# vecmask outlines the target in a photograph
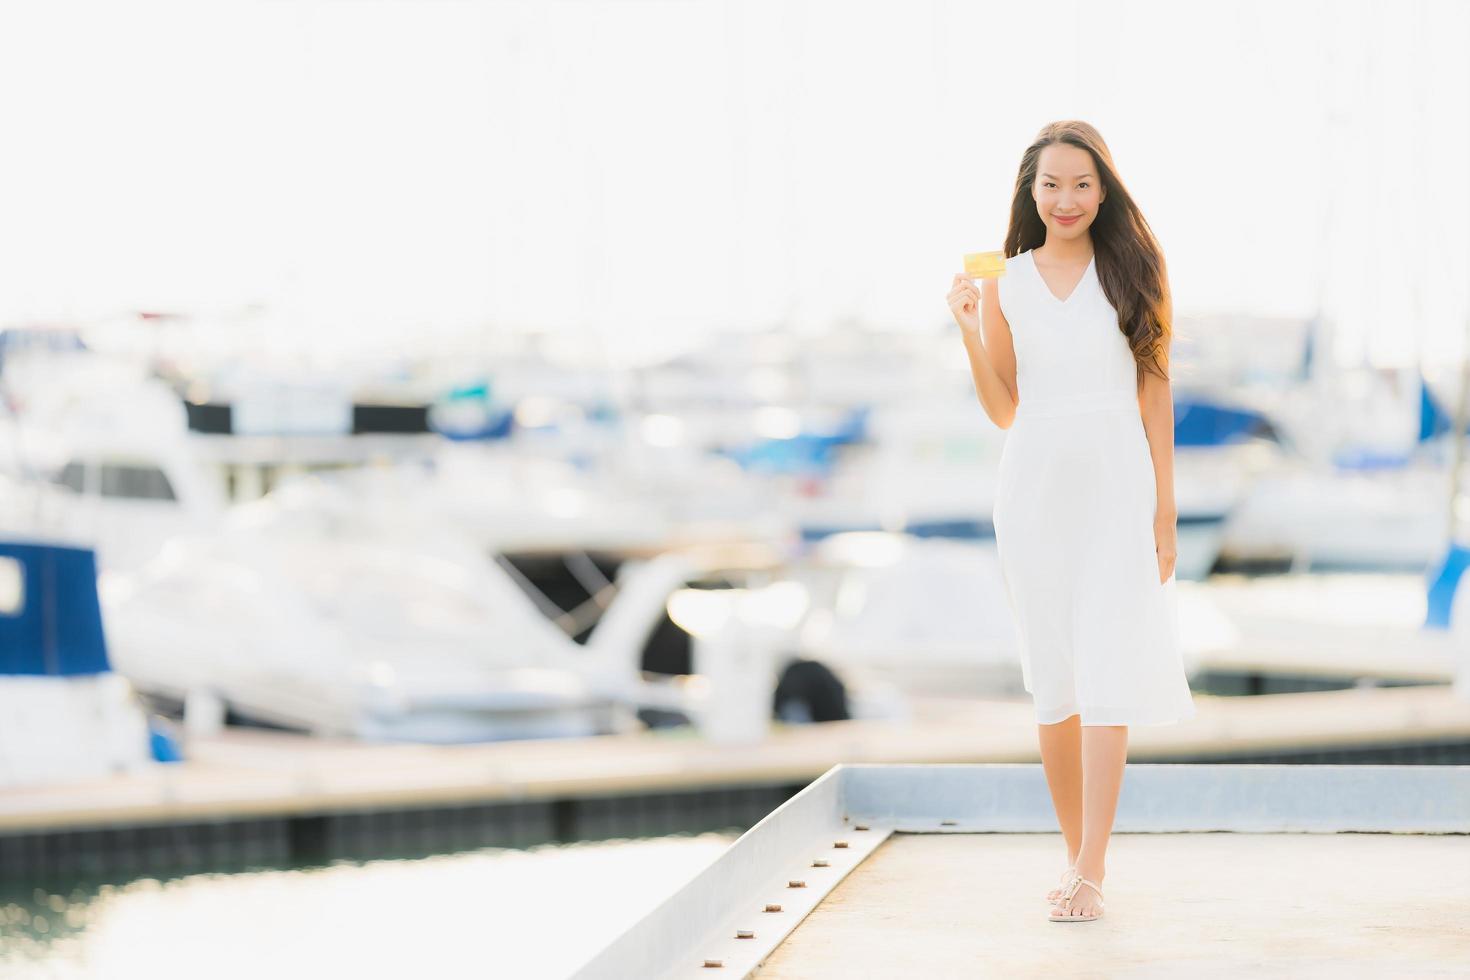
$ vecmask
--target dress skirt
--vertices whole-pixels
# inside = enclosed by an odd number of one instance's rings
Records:
[[[1157,488],[1149,446],[1136,398],[1114,392],[1052,400],[1033,411],[1020,411],[1007,434],[1000,461],[993,517],[1003,583],[1016,628],[1024,685],[1033,697],[1037,722],[1049,725],[1079,714],[1083,725],[1160,725],[1193,718],[1195,709],[1182,662],[1174,575],[1160,583],[1153,528]]]

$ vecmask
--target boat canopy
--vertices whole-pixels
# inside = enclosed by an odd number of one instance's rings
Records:
[[[96,674],[110,671],[98,597],[95,555],[91,549],[48,543],[14,541],[0,538],[0,674],[58,676]]]

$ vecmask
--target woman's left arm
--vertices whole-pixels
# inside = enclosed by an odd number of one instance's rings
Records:
[[[1174,490],[1174,419],[1170,382],[1151,373],[1145,373],[1140,399],[1140,408],[1154,467],[1157,495],[1154,529],[1161,584],[1173,574],[1177,553],[1177,508]],[[1166,300],[1165,309],[1169,331],[1163,339],[1165,361],[1167,365],[1173,329],[1172,299]]]

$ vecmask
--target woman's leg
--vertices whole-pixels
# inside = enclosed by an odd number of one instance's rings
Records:
[[[1079,715],[1075,714],[1059,723],[1038,725],[1040,749],[1044,771],[1057,816],[1067,847],[1068,865],[1075,865],[1083,843],[1084,791],[1081,724]]]
[[[1083,776],[1083,826],[1076,864],[1077,874],[1101,886],[1105,875],[1105,856],[1113,825],[1126,762],[1128,730],[1126,726],[1081,725],[1081,748]],[[1078,889],[1069,907],[1058,906],[1059,912],[1077,915],[1090,915],[1100,911],[1097,905],[1098,892],[1085,885]]]

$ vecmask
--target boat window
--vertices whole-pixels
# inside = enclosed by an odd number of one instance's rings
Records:
[[[496,552],[493,559],[515,583],[528,595],[539,611],[579,644],[586,644],[617,588],[618,571],[625,559],[619,554],[594,550],[565,553],[553,551],[531,552]]]
[[[22,565],[18,559],[7,556],[0,556],[0,615],[19,616],[24,606],[24,579]]]
[[[101,472],[101,492],[104,497],[161,500],[175,500],[176,496],[165,474],[159,468],[148,466],[105,464]]]
[[[57,484],[65,486],[79,493],[85,492],[85,473],[83,463],[76,461],[70,461],[56,475],[54,480]]]

